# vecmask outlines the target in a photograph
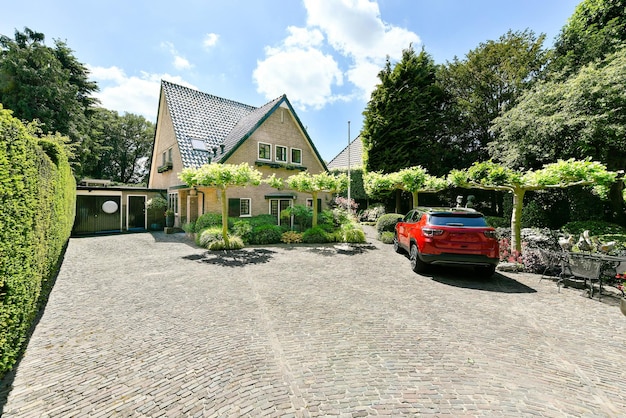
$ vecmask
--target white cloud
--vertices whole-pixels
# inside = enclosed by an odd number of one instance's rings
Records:
[[[217,43],[219,39],[219,35],[214,33],[209,33],[205,35],[203,42],[203,46],[207,49],[214,47]]]
[[[263,93],[267,99],[271,99],[286,93],[292,103],[299,108],[321,108],[328,102],[333,100],[331,86],[342,83],[342,74],[333,58],[329,55],[325,55],[320,51],[315,49],[299,48],[280,49],[268,48],[266,52],[268,56],[265,60],[257,62],[257,67],[253,73],[253,77],[257,83],[259,92]]]
[[[253,76],[258,86],[257,90],[271,99],[285,92],[296,105],[320,108],[327,103],[337,100],[347,100],[333,93],[333,88],[342,84],[344,75],[339,67],[338,60],[347,61],[349,68],[344,70],[346,79],[356,88],[351,96],[367,101],[378,80],[377,74],[384,67],[387,56],[393,60],[400,59],[403,49],[421,42],[418,35],[405,29],[383,22],[377,2],[368,0],[303,0],[307,13],[307,24],[306,28],[287,27],[288,35],[279,46],[266,48],[266,58],[258,62]]]
[[[88,66],[90,73],[90,78],[98,83],[100,91],[93,95],[100,100],[102,107],[122,113],[127,112],[141,115],[152,121],[156,121],[161,79],[194,88],[196,88],[177,76],[172,76],[168,74],[152,74],[143,72],[138,76],[128,76],[119,67],[94,67]]]
[[[189,69],[193,67],[193,66],[187,59],[180,55],[174,46],[171,42],[162,42],[161,47],[168,50],[173,57],[173,65],[176,69],[181,70]]]

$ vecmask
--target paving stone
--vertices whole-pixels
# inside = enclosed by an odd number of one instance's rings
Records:
[[[626,355],[626,320],[612,298],[588,299],[575,288],[557,289],[556,284],[532,274],[499,272],[490,280],[481,280],[465,269],[433,269],[427,276],[412,273],[407,258],[376,240],[374,230],[368,228],[369,245],[318,245],[250,247],[234,253],[207,253],[179,234],[150,233],[70,239],[65,259],[44,313],[15,372],[7,377],[0,388],[0,414],[4,417],[192,416],[307,417],[409,416],[612,417],[626,416]]]

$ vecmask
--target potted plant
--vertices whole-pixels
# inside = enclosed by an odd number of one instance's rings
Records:
[[[152,212],[151,218],[156,220],[159,222],[155,222],[150,225],[152,230],[163,230],[163,225],[162,218],[160,218],[160,213],[166,209],[168,202],[164,197],[158,195],[146,201],[146,208]]]
[[[172,227],[174,226],[175,218],[175,214],[173,210],[168,208],[165,212],[166,223],[166,227]]]

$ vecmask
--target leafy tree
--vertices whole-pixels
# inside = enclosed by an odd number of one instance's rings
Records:
[[[444,163],[445,157],[450,152],[442,134],[442,126],[446,125],[445,120],[447,101],[445,93],[436,81],[436,67],[431,57],[423,50],[418,54],[410,47],[403,52],[401,61],[392,66],[388,59],[384,69],[378,75],[380,83],[373,92],[364,112],[364,122],[361,138],[363,142],[365,171],[386,173],[417,165],[422,165],[434,173],[445,174],[449,169]]]
[[[490,145],[493,157],[513,167],[537,167],[560,158],[572,158],[589,157],[605,164],[609,170],[624,170],[626,166],[626,114],[623,109],[626,104],[626,47],[601,62],[590,64],[566,80],[541,82],[521,98],[519,104],[494,121],[493,129],[499,138]],[[611,187],[610,198],[614,217],[619,221],[623,219],[623,182],[617,182]]]
[[[154,138],[154,125],[143,117],[138,115],[126,113],[120,116],[117,112],[101,108],[97,108],[91,119],[91,129],[90,136],[93,140],[93,145],[89,151],[88,155],[83,155],[83,164],[82,169],[83,175],[96,178],[104,178],[123,183],[139,183],[143,181],[148,171],[148,162]]]
[[[285,181],[286,186],[291,189],[301,192],[311,194],[313,203],[313,213],[312,226],[314,229],[317,225],[318,215],[318,207],[317,196],[321,192],[337,193],[347,188],[348,180],[346,175],[342,174],[335,176],[325,172],[313,175],[305,171],[295,175],[290,176]],[[280,182],[273,181],[269,184],[276,188],[281,188]]]
[[[427,173],[425,169],[420,166],[416,166],[400,170],[400,171],[386,174],[378,173],[367,173],[364,178],[365,186],[368,195],[376,195],[382,191],[395,190],[402,190],[411,193],[413,198],[413,207],[418,207],[418,196],[420,192],[435,192],[440,191],[446,188],[448,184],[446,179],[433,176]]]
[[[215,188],[219,190],[222,204],[222,235],[225,243],[225,247],[229,249],[228,228],[228,209],[227,188],[236,186],[259,185],[263,174],[246,163],[237,165],[229,164],[215,164],[206,164],[198,168],[186,168],[179,174],[179,178],[190,187],[195,186],[205,186]]]
[[[0,35],[0,102],[7,108],[13,110],[15,117],[27,121],[38,120],[43,133],[58,133],[68,136],[76,149],[74,154],[81,155],[85,149],[89,149],[91,144],[87,134],[87,119],[92,108],[98,101],[92,97],[97,90],[97,83],[88,80],[88,71],[84,65],[78,62],[66,44],[56,39],[54,48],[44,45],[44,34],[25,28],[24,32],[15,31],[15,39]]]
[[[588,64],[601,60],[607,56],[623,48],[626,42],[626,0],[584,0],[576,8],[573,14],[561,31],[555,43],[554,57],[550,67],[553,73],[560,78],[566,78]]]
[[[532,31],[526,30],[522,32],[508,32],[495,41],[491,40],[481,44],[475,49],[469,52],[463,60],[457,58],[441,67],[438,76],[441,84],[452,98],[457,114],[457,121],[451,134],[462,153],[460,167],[466,167],[475,161],[488,159],[487,144],[494,139],[490,129],[492,121],[503,111],[513,106],[519,97],[537,78],[546,63],[547,54],[543,47],[545,35],[536,36]]]
[[[453,170],[448,177],[450,182],[458,187],[505,191],[513,194],[513,208],[511,220],[511,250],[521,252],[521,220],[524,196],[527,191],[569,187],[574,186],[592,186],[596,193],[604,196],[608,191],[608,186],[615,181],[616,173],[608,171],[602,163],[586,160],[577,160],[571,159],[549,164],[538,170],[517,171],[491,161],[474,163],[470,168],[462,170]]]

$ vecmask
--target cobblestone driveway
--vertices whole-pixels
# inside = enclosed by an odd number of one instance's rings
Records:
[[[480,416],[613,417],[626,416],[626,319],[616,306],[581,297],[579,290],[564,289],[558,294],[556,285],[533,274],[500,274],[486,282],[461,271],[436,271],[427,277],[411,273],[408,260],[374,239],[366,246],[319,246],[248,248],[236,254],[208,253],[191,245],[182,234],[155,233],[72,239],[49,303],[14,377],[11,390],[0,403],[0,414],[5,417],[196,416],[282,416],[286,417],[329,416]]]

